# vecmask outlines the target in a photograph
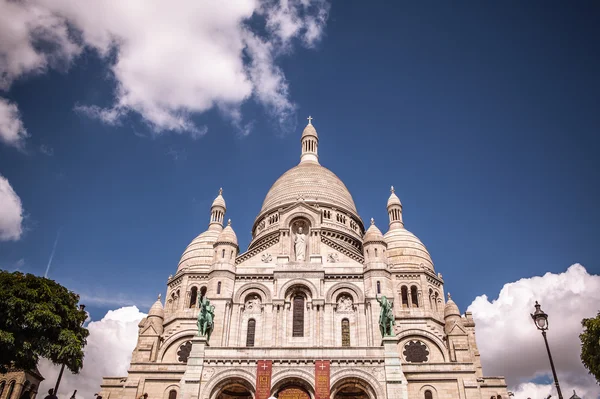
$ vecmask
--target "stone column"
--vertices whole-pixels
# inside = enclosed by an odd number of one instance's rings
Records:
[[[188,360],[186,370],[180,382],[180,391],[182,394],[181,399],[196,399],[199,397],[200,389],[200,381],[203,371],[205,347],[207,346],[207,342],[206,337],[202,337],[196,336],[191,340],[192,346]]]
[[[403,374],[400,356],[397,348],[399,343],[399,338],[385,336],[382,340],[382,345],[384,348],[384,362],[385,366],[386,388],[387,399],[408,399],[407,381],[405,375]]]

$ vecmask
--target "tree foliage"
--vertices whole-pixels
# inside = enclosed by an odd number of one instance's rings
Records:
[[[593,376],[600,382],[600,311],[595,318],[583,319],[582,324],[584,331],[580,334],[580,338],[582,346],[581,355],[581,359],[584,365]]]
[[[4,372],[9,368],[34,369],[40,357],[46,358],[57,364],[64,364],[72,373],[78,373],[83,363],[83,350],[89,333],[82,325],[88,315],[78,307],[79,296],[52,280],[18,272],[11,273],[0,270],[0,349],[0,372]]]

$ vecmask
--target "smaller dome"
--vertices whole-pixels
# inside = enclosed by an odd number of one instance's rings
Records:
[[[371,218],[371,224],[369,228],[367,230],[363,238],[364,245],[365,244],[375,242],[379,242],[384,243],[384,238],[382,233],[376,226],[373,218]]]
[[[313,136],[317,138],[318,138],[318,136],[316,130],[312,124],[311,121],[312,121],[312,117],[309,116],[309,122],[303,131],[301,138],[301,141],[304,137],[309,136]]]
[[[152,306],[149,310],[148,315],[148,317],[153,316],[159,317],[164,319],[164,309],[161,301],[161,297],[160,293],[157,299],[157,300]]]
[[[222,195],[223,189],[221,188],[220,187],[218,196],[215,198],[212,204],[211,208],[216,207],[218,206],[223,208],[226,209],[226,204],[224,199]]]
[[[232,227],[231,226],[231,220],[229,219],[227,225],[219,235],[217,239],[215,244],[225,243],[232,244],[236,246],[238,245],[238,242],[237,237]]]
[[[388,200],[387,205],[388,208],[393,205],[397,205],[402,206],[401,202],[399,198],[395,193],[395,190],[393,186],[391,186],[391,194]]]
[[[213,246],[222,230],[221,225],[216,224],[212,224],[210,228],[196,237],[188,246],[182,255],[178,266],[178,270],[192,266],[207,266],[212,263],[213,255]]]
[[[451,299],[450,293],[447,294],[448,298],[448,299],[444,309],[444,318],[447,318],[453,316],[458,316],[460,319],[461,315],[459,309],[455,302]]]
[[[423,243],[414,234],[402,227],[388,230],[384,237],[388,249],[387,253],[389,263],[392,268],[407,268],[420,269],[425,268],[434,271],[433,262],[429,253]]]

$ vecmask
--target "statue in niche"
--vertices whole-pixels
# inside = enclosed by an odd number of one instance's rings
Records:
[[[294,247],[295,261],[300,262],[304,262],[306,259],[306,235],[304,232],[303,223],[298,225],[297,230],[294,239],[293,244],[294,242]]]
[[[252,298],[247,300],[245,304],[245,307],[247,311],[251,312],[255,312],[260,311],[261,303],[261,301],[257,294],[252,297]]]
[[[337,306],[337,312],[352,312],[353,310],[353,302],[352,298],[348,295],[343,295],[338,299]]]

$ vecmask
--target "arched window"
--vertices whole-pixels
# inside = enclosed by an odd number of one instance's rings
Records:
[[[221,284],[220,280],[217,284],[217,294],[220,294],[221,292]]]
[[[376,283],[377,289],[377,294],[381,294],[381,288],[380,281],[377,281],[377,285]]]
[[[430,310],[432,310],[434,309],[433,304],[433,291],[430,287],[429,292],[429,300]]]
[[[378,252],[376,247],[374,250],[375,254],[375,258],[376,257],[378,256]]]
[[[250,319],[249,321],[248,319],[247,331],[247,335],[246,346],[249,347],[253,347],[254,345],[255,339],[255,335],[256,323],[255,319]]]
[[[225,258],[225,249],[223,249],[222,252],[222,258]]]
[[[411,289],[411,298],[412,306],[417,307],[419,307],[418,298],[417,286],[412,286]]]
[[[350,345],[350,329],[349,320],[347,319],[343,319],[341,324],[342,340],[342,346],[345,347],[349,347]]]
[[[191,291],[189,307],[192,308],[196,307],[197,301],[198,292],[198,288],[196,287],[192,287]]]
[[[432,390],[426,390],[424,393],[424,399],[433,399],[433,395],[431,391]]]
[[[292,337],[304,337],[304,297],[298,295],[293,298],[293,320]]]
[[[177,391],[175,389],[171,389],[173,390],[170,390],[169,394],[168,399],[176,399],[177,397]]]
[[[437,292],[436,291],[434,296],[435,306],[435,310],[438,311],[438,298],[439,296]]]
[[[0,398],[1,398],[4,391],[5,386],[6,382],[5,381],[1,381],[3,382],[0,382]]]
[[[408,303],[409,305],[408,298],[408,289],[406,286],[402,286],[401,289],[401,297],[402,307],[404,308],[408,308]]]
[[[14,380],[10,382],[7,394],[6,399],[11,399],[12,394],[14,390],[15,382]]]

